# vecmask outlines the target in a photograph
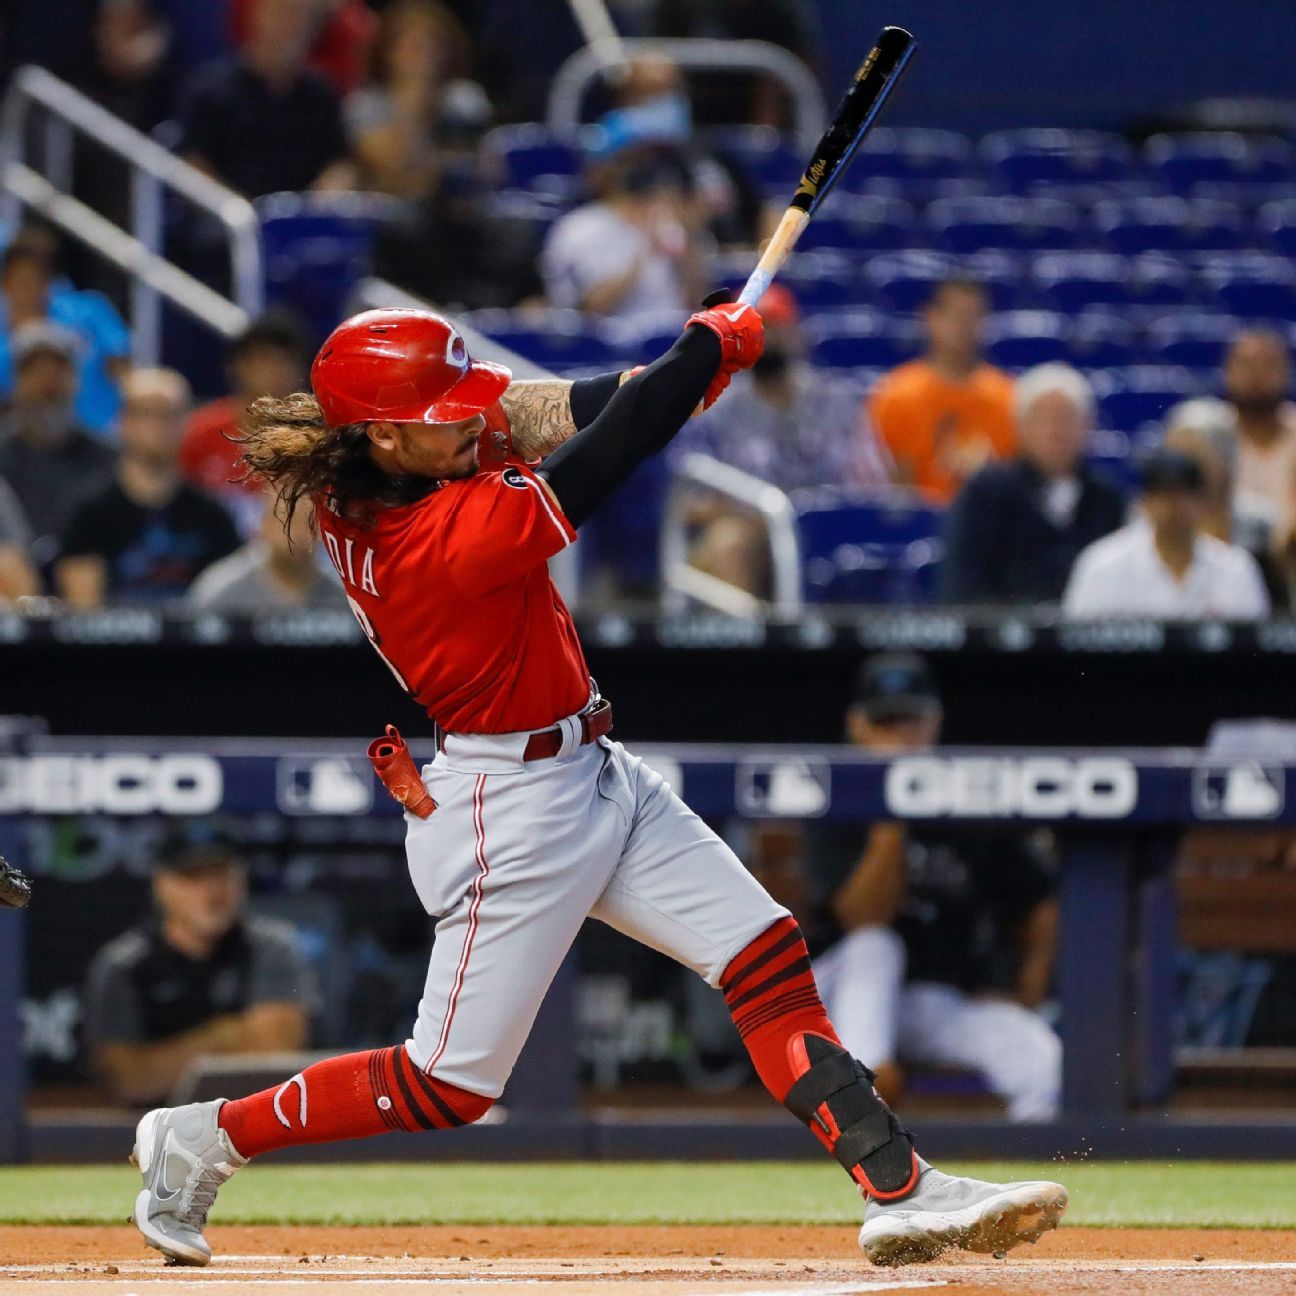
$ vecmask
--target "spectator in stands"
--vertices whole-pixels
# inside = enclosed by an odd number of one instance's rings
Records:
[[[688,166],[676,148],[643,139],[641,121],[620,119],[602,132],[591,150],[588,179],[596,198],[559,219],[549,231],[542,257],[542,272],[550,304],[623,320],[682,309],[703,296],[709,238],[703,230],[704,212],[694,200]]]
[[[31,540],[30,532],[17,497],[7,483],[0,476],[0,605],[23,596],[36,594],[39,589],[37,575],[28,557]]]
[[[119,314],[102,294],[92,291],[79,291],[55,278],[55,242],[43,231],[34,227],[21,230],[6,248],[0,264],[0,396],[9,395],[14,385],[12,338],[24,325],[48,320],[69,331],[77,339],[75,403],[79,421],[94,432],[109,430],[120,405],[119,383],[129,370],[130,335]]]
[[[367,83],[349,96],[343,107],[352,150],[359,165],[364,187],[411,199],[419,199],[440,180],[439,134],[443,118],[466,99],[481,105],[485,92],[467,79],[471,69],[471,51],[465,31],[450,10],[436,0],[398,0],[383,11],[372,52]]]
[[[282,398],[306,386],[312,349],[309,337],[296,317],[284,311],[270,311],[255,321],[230,345],[226,370],[233,391],[196,409],[189,417],[180,452],[180,467],[188,483],[220,500],[232,514],[244,535],[252,535],[259,526],[264,500],[261,483],[247,479],[237,462],[243,448],[235,441],[246,408],[261,395]]]
[[[355,170],[348,157],[338,95],[324,78],[307,67],[307,53],[316,30],[317,0],[258,0],[249,16],[247,38],[236,58],[215,63],[197,73],[179,114],[183,133],[179,150],[192,162],[251,199],[274,191],[335,190],[351,187]]]
[[[1063,606],[1064,614],[1072,618],[1149,617],[1172,619],[1218,618],[1237,620],[1264,619],[1271,607],[1259,566],[1249,552],[1204,533],[1202,523],[1205,509],[1204,476],[1197,461],[1175,451],[1162,449],[1147,457],[1142,470],[1141,515],[1128,525],[1089,546],[1079,555],[1068,583]]]
[[[30,556],[39,568],[47,567],[57,551],[57,538],[82,496],[109,478],[115,457],[111,449],[88,433],[75,419],[77,338],[61,326],[38,320],[24,325],[13,334],[9,344],[16,374],[12,402],[0,418],[0,474],[14,491],[33,534]]]
[[[84,1020],[92,1065],[119,1100],[143,1106],[164,1099],[190,1063],[207,1055],[252,1055],[297,1050],[304,1046],[317,996],[313,975],[300,950],[291,926],[246,915],[247,872],[234,841],[211,823],[196,821],[170,831],[160,850],[153,878],[154,915],[101,948],[89,968],[84,1001]]]
[[[700,451],[789,492],[802,487],[841,486],[878,487],[890,482],[888,453],[866,429],[858,429],[859,410],[857,389],[807,364],[797,302],[787,287],[776,284],[763,296],[758,307],[765,325],[765,348],[755,367],[732,385],[724,401],[690,423],[678,441],[679,452]],[[705,572],[758,596],[769,593],[769,544],[764,522],[757,516],[711,498],[696,502],[690,521],[701,530],[690,561]]]
[[[942,599],[954,603],[1054,603],[1061,599],[1073,562],[1084,547],[1122,525],[1126,505],[1118,489],[1085,465],[1083,455],[1096,404],[1090,384],[1077,370],[1058,362],[1029,369],[1017,382],[1014,399],[1019,454],[1011,461],[988,464],[965,484],[946,517],[940,585]]]
[[[827,1007],[845,1047],[878,1073],[880,1090],[893,1099],[900,1086],[902,1066],[925,1065],[973,1069],[1007,1105],[1010,1120],[1045,1121],[1055,1117],[1060,1097],[1061,1049],[1058,1037],[1037,1010],[1048,996],[1056,942],[1057,911],[1052,862],[1021,832],[933,826],[921,827],[883,821],[868,825],[823,825],[807,843],[813,911],[808,927],[816,955],[815,972]],[[845,721],[850,742],[874,756],[892,758],[926,751],[938,743],[942,720],[941,699],[923,659],[900,653],[866,661]]]
[[[183,377],[171,369],[138,370],[127,380],[121,422],[121,453],[114,479],[79,503],[63,532],[56,574],[59,593],[75,608],[95,608],[107,602],[157,601],[182,597],[199,572],[238,547],[238,535],[229,516],[219,503],[188,485],[180,473],[179,452],[189,405],[189,389]]]
[[[1246,548],[1254,549],[1247,539],[1246,523],[1235,515],[1235,501],[1238,451],[1237,424],[1234,411],[1227,402],[1211,397],[1200,397],[1178,402],[1166,414],[1164,445],[1195,460],[1201,469],[1204,483],[1202,528],[1205,533],[1223,541],[1236,540]]]
[[[1224,366],[1225,393],[1237,416],[1238,463],[1235,505],[1238,514],[1274,536],[1290,524],[1296,487],[1296,406],[1289,400],[1291,383],[1290,357],[1283,339],[1273,331],[1257,329],[1240,332],[1227,353]]]
[[[377,22],[371,7],[362,0],[311,0],[311,19],[308,61],[311,68],[326,78],[339,96],[343,97],[358,88],[364,79],[369,53],[376,38]],[[236,41],[241,45],[252,29],[255,8],[262,0],[231,0],[231,26]]]
[[[316,608],[347,610],[346,597],[339,582],[319,564],[310,507],[299,508],[293,515],[289,532],[285,532],[281,510],[267,500],[258,537],[206,569],[191,586],[187,602],[194,610],[242,616]]]
[[[869,401],[870,419],[896,461],[898,481],[913,485],[936,504],[948,503],[967,479],[988,460],[1008,456],[1013,452],[1012,379],[981,359],[981,338],[988,300],[983,287],[974,281],[952,278],[937,285],[923,311],[929,339],[926,355],[894,370],[879,381]]]

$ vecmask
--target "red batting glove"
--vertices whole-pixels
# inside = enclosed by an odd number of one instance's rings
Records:
[[[749,368],[761,355],[763,348],[763,324],[760,316],[753,306],[729,302],[712,306],[691,316],[685,325],[705,327],[714,333],[721,342],[722,354],[720,366],[704,396],[703,409],[709,408],[726,388],[733,373]]]

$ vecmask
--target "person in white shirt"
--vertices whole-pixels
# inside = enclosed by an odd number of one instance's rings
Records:
[[[1088,546],[1079,556],[1072,571],[1063,602],[1064,616],[1077,619],[1131,616],[1181,620],[1211,618],[1234,620],[1264,619],[1270,612],[1269,600],[1258,564],[1246,550],[1208,535],[1203,528],[1205,504],[1204,479],[1200,463],[1176,451],[1161,449],[1150,455],[1143,465],[1140,515],[1134,522]]]
[[[701,215],[689,194],[690,178],[682,158],[673,149],[631,140],[608,157],[596,154],[591,162],[588,179],[598,198],[562,216],[549,232],[540,260],[548,304],[624,321],[681,309],[705,292],[704,259],[708,237],[702,228]]]

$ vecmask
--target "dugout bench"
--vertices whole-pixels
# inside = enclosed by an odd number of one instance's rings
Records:
[[[1064,1036],[1064,1117],[1057,1127],[1014,1128],[999,1120],[924,1124],[924,1145],[949,1154],[1051,1155],[1060,1148],[1112,1146],[1124,1155],[1292,1155],[1296,1142],[1292,1122],[1250,1117],[1245,1126],[1135,1115],[1160,1103],[1172,1086],[1176,917],[1171,872],[1177,840],[1186,826],[1296,825],[1296,767],[1237,756],[1222,761],[1190,749],[1126,750],[954,749],[878,761],[847,747],[634,746],[704,818],[867,820],[885,817],[915,821],[1054,827],[1063,859],[1058,977]],[[362,742],[51,737],[13,725],[0,733],[0,851],[36,876],[38,906],[42,862],[25,857],[24,821],[32,816],[269,814],[395,817],[401,813],[372,775]],[[527,1091],[562,1095],[571,1109],[561,1114],[518,1095],[519,1122],[501,1148],[526,1154],[525,1111],[534,1110],[542,1155],[795,1155],[804,1150],[796,1122],[769,1123],[754,1151],[739,1126],[645,1123],[642,1129],[614,1128],[577,1114],[570,1033],[550,1027],[528,1064]],[[25,1140],[20,1012],[24,915],[5,912],[0,926],[0,1162],[35,1149]],[[431,745],[414,742],[416,760],[431,759]],[[549,1011],[570,1012],[562,993]],[[468,1132],[487,1141],[491,1130]]]

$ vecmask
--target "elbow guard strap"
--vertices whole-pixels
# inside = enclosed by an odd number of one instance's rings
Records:
[[[867,1195],[882,1200],[898,1199],[909,1193],[917,1182],[919,1166],[912,1137],[874,1090],[874,1074],[839,1045],[813,1032],[796,1035],[788,1045],[793,1071],[798,1077],[784,1099],[784,1105],[814,1132]]]

